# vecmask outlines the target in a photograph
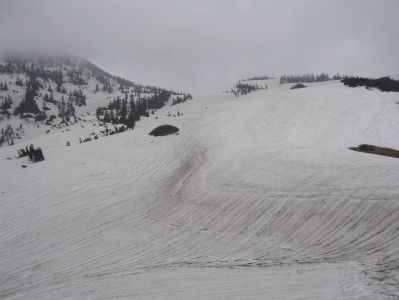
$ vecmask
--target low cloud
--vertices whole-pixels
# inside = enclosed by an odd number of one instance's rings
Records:
[[[325,0],[285,0],[281,1],[245,0],[115,0],[111,1],[91,0],[74,1],[58,0],[31,1],[27,0],[1,0],[0,5],[0,52],[20,52],[71,53],[85,57],[109,71],[134,81],[192,91],[220,89],[241,78],[261,74],[278,76],[283,73],[321,72],[368,75],[399,74],[399,42],[397,35],[399,24],[399,1],[393,0],[376,1],[370,0]]]

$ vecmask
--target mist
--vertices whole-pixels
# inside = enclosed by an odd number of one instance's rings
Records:
[[[285,73],[322,72],[371,76],[399,74],[399,41],[397,37],[399,25],[399,1],[393,0],[376,1],[366,0],[337,1],[303,0],[268,1],[258,0],[205,0],[201,1],[179,0],[141,0],[137,1],[117,0],[111,1],[87,0],[79,1],[47,0],[35,1],[1,0],[0,5],[0,54],[24,52],[29,53],[57,53],[78,55],[86,58],[108,71],[136,82],[189,91],[219,90],[240,79],[256,75],[278,76]]]

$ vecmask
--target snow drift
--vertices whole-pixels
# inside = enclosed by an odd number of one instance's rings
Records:
[[[88,143],[65,146],[65,140],[76,140],[83,128],[37,136],[31,139],[46,152],[46,160],[23,169],[19,160],[5,158],[14,155],[18,146],[1,148],[0,241],[0,299],[89,299],[175,298],[300,299],[394,299],[399,297],[399,159],[350,151],[350,146],[366,143],[395,148],[399,147],[398,94],[348,88],[337,82],[310,85],[307,89],[292,90],[273,81],[267,81],[268,89],[237,98],[227,93],[198,94],[192,102],[160,109],[155,116],[139,122],[134,130]],[[184,130],[168,139],[157,139],[147,135],[150,130],[171,120],[166,113],[179,109],[185,116],[173,119],[175,125]]]

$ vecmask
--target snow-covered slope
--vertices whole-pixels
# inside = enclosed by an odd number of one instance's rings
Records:
[[[163,106],[168,102],[174,104],[184,102],[191,99],[191,95],[162,88],[135,83],[109,73],[99,68],[85,59],[73,56],[50,56],[17,57],[8,57],[5,62],[0,63],[0,146],[9,145],[26,141],[35,136],[47,133],[52,130],[63,129],[71,125],[84,126],[87,121],[99,124],[105,122],[120,125],[124,124],[128,128],[134,127],[134,121],[138,121],[141,117]],[[87,116],[97,114],[97,120]]]
[[[347,88],[337,82],[318,84],[296,91],[270,80],[268,89],[237,98],[227,93],[197,95],[194,101],[159,110],[156,115],[139,122],[134,130],[83,144],[75,141],[89,129],[79,127],[37,136],[28,141],[43,148],[46,161],[29,165],[24,159],[5,159],[15,156],[18,146],[0,148],[0,299],[189,299],[194,298],[253,299],[397,299],[399,295],[399,160],[351,151],[346,148],[363,143],[399,148],[398,94]],[[147,135],[155,126],[166,123],[178,126],[181,134],[157,138]],[[167,117],[168,112],[174,113],[179,109],[182,117]],[[71,148],[65,146],[65,140],[72,140]]]

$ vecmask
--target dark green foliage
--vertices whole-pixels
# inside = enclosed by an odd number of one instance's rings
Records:
[[[112,93],[113,91],[113,89],[109,80],[105,82],[103,86],[103,92],[105,92]]]
[[[248,78],[244,81],[249,81],[260,80],[264,80],[273,79],[267,76],[255,76],[253,77]]]
[[[389,77],[384,77],[376,79],[365,78],[359,77],[346,77],[340,82],[342,82],[347,86],[351,87],[364,86],[367,88],[377,88],[381,91],[394,92],[399,92],[399,82],[398,80],[394,80]]]
[[[75,90],[72,92],[70,92],[69,97],[70,102],[71,102],[80,107],[86,105],[86,95],[84,95],[82,90],[80,88],[79,90]]]
[[[172,125],[163,125],[159,126],[150,132],[149,135],[156,136],[164,136],[177,133],[178,131],[179,133],[179,128],[176,127]]]
[[[79,68],[71,68],[67,73],[70,82],[75,85],[83,85],[87,84],[87,82],[84,78],[83,74],[83,70]]]
[[[11,113],[7,110],[1,110],[0,113],[1,114],[6,116],[8,120],[11,116]]]
[[[44,160],[44,156],[42,151],[39,147],[37,148],[34,147],[32,143],[29,147],[27,146],[18,150],[18,156],[19,158],[28,156],[32,161],[37,162],[42,161]]]
[[[50,97],[46,92],[43,98],[44,101],[50,103],[57,105],[58,103],[59,102],[55,100],[53,96],[53,92],[51,90],[50,95]]]
[[[307,82],[305,83],[320,82],[332,80],[328,74],[324,73],[313,75],[315,74],[309,73],[308,74],[294,75],[284,75],[280,77],[280,83],[300,83]]]
[[[98,107],[96,110],[96,115],[99,121],[106,123],[119,124],[124,124],[130,129],[134,128],[135,122],[139,120],[141,116],[149,117],[149,110],[155,110],[164,106],[171,96],[171,92],[166,90],[160,90],[160,91],[149,96],[145,96],[141,98],[139,93],[137,93],[138,97],[136,102],[132,93],[130,96],[130,101],[128,104],[128,96],[126,93],[124,100],[119,97],[109,102],[108,106],[104,107]]]
[[[23,81],[18,77],[16,80],[16,85],[22,87],[23,87]]]
[[[56,83],[57,91],[61,92],[63,83],[63,75],[61,69],[55,70],[49,70],[45,68],[51,67],[53,68],[57,66],[51,57],[43,57],[37,57],[34,62],[33,58],[11,57],[7,58],[5,66],[0,66],[0,73],[6,73],[10,74],[17,73],[26,73],[30,77],[40,78],[47,82],[51,80]],[[19,86],[23,86],[23,83],[21,79],[17,78],[16,84]]]
[[[27,83],[27,87],[25,97],[20,103],[18,107],[15,109],[14,114],[15,116],[19,115],[23,116],[23,114],[28,113],[37,114],[41,112],[35,100],[38,91],[41,86],[36,77],[30,77],[30,79]]]
[[[236,84],[235,88],[230,91],[236,96],[245,95],[263,88],[264,87],[260,87],[256,84],[257,85],[253,85],[244,83],[239,82],[241,83]]]
[[[151,96],[150,97],[146,97],[145,100],[147,104],[146,106],[146,110],[154,109],[158,109],[163,107],[168,100],[169,100],[171,96],[171,92],[166,90],[161,90],[157,92],[156,92]]]
[[[191,94],[182,93],[182,94],[178,96],[174,99],[173,98],[172,105],[175,105],[180,103],[183,103],[189,100],[192,100],[192,98]]]
[[[67,100],[69,101],[65,102],[63,96],[61,102],[57,103],[58,105],[58,111],[59,109],[58,115],[62,120],[62,122],[69,122],[71,117],[72,117],[76,118],[75,113],[75,108],[73,103],[72,100]]]
[[[42,106],[42,110],[45,111],[52,110],[47,106],[46,102],[43,102]]]
[[[15,136],[14,135],[14,130],[13,128],[9,123],[4,130],[4,128],[1,129],[0,142],[0,146],[6,141],[7,141],[9,146],[14,145],[14,141],[13,141]]]
[[[2,127],[0,134],[0,146],[3,144],[5,140],[4,130]]]
[[[126,100],[122,100],[122,103],[119,116],[119,122],[122,124],[126,124],[127,116],[128,112],[127,107],[127,100],[125,99]]]
[[[8,96],[6,96],[4,100],[0,105],[0,109],[3,110],[7,110],[11,108],[12,102],[13,104],[12,98],[9,94]]]
[[[6,82],[2,83],[4,82],[0,82],[0,91],[8,91],[8,87]]]
[[[134,114],[134,112],[135,111],[131,110],[128,115],[126,122],[126,126],[130,129],[133,129],[135,125],[135,122],[136,118]]]
[[[48,78],[47,80],[49,80],[50,79],[56,83],[56,88],[57,92],[61,92],[65,94],[66,92],[65,88],[63,86],[63,74],[61,70],[55,71],[55,70],[48,74],[46,74]],[[45,78],[46,77],[42,75],[42,77],[43,77]]]
[[[342,78],[343,77],[338,74],[333,75],[333,78],[331,79],[336,80],[341,80]]]
[[[314,81],[318,82],[322,82],[331,80],[331,79],[328,74],[322,73],[318,75],[316,75],[316,80]]]
[[[94,78],[99,82],[95,86],[94,92],[104,91],[110,93],[119,88],[125,95],[112,100],[107,106],[97,108],[96,115],[100,123],[124,124],[123,131],[127,128],[134,128],[135,122],[144,116],[149,116],[151,111],[154,115],[156,110],[162,107],[170,100],[172,95],[177,95],[172,104],[180,103],[192,99],[191,95],[168,90],[153,86],[141,85],[111,74],[99,68],[87,60],[72,56],[43,56],[18,57],[6,57],[6,64],[0,64],[0,73],[14,74],[17,86],[23,86],[26,91],[25,97],[14,111],[15,115],[28,118],[34,118],[41,121],[46,117],[46,112],[54,108],[49,103],[56,105],[58,109],[58,114],[63,122],[69,122],[71,118],[78,119],[75,115],[75,107],[86,105],[86,96],[83,92],[85,87],[67,91],[63,83],[67,82],[77,85],[85,85]],[[7,103],[0,103],[0,107],[9,108],[11,104]],[[43,105],[39,108],[36,101],[43,98]],[[63,99],[59,101],[59,93],[64,94]],[[51,124],[52,120],[48,119],[45,124]],[[6,83],[1,83],[3,89]],[[7,109],[1,111],[8,113]],[[26,81],[21,74],[26,76]],[[52,96],[55,91],[57,96]]]
[[[41,121],[46,120],[47,116],[45,112],[43,111],[39,112],[37,115],[36,113],[35,120],[36,121]]]

